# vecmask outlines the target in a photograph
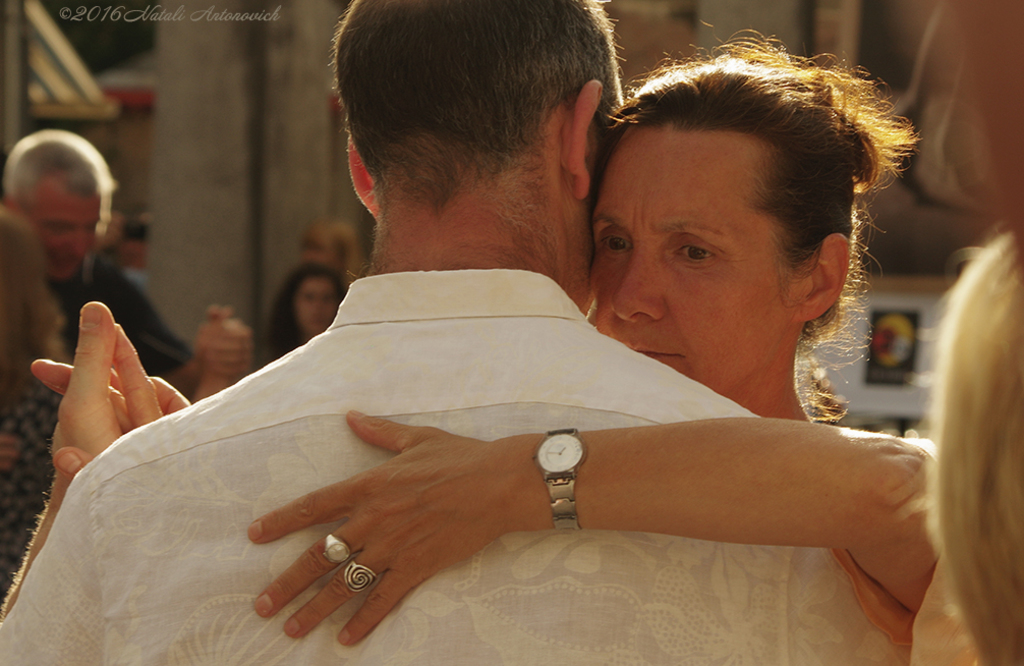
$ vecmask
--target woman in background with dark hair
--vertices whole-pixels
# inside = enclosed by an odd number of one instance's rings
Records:
[[[275,360],[307,342],[324,331],[330,326],[347,291],[346,287],[337,271],[325,265],[314,263],[305,263],[296,268],[286,279],[274,301],[269,324],[268,338],[271,360]]]
[[[46,283],[43,249],[36,236],[26,223],[0,207],[0,594],[5,595],[12,582],[12,576],[18,569],[52,483],[53,469],[48,443],[56,424],[60,397],[31,376],[30,365],[36,358],[67,359],[60,333],[64,321],[59,308]]]
[[[364,274],[366,263],[357,232],[353,225],[339,220],[320,218],[311,223],[304,231],[301,240],[301,249],[300,262],[305,263],[317,263],[325,265],[337,271],[347,285]]]

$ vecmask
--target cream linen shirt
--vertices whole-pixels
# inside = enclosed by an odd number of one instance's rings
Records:
[[[591,429],[747,414],[734,403],[597,333],[554,282],[538,274],[516,271],[458,271],[375,276],[355,282],[329,331],[229,390],[125,436],[79,474],[9,618],[0,629],[0,664],[441,664],[581,664],[850,665],[906,663],[906,655],[866,620],[841,569],[827,550],[731,545],[649,534],[601,531],[513,533],[422,584],[367,638],[355,647],[342,647],[335,638],[353,609],[350,603],[302,640],[292,640],[281,631],[285,620],[312,591],[270,620],[253,612],[255,597],[303,551],[337,525],[309,528],[269,545],[253,546],[245,536],[251,520],[298,496],[385,461],[392,454],[354,439],[343,418],[349,408],[489,440],[511,434],[569,427]]]

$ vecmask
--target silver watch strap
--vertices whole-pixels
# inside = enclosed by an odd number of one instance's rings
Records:
[[[577,518],[574,492],[575,478],[563,478],[548,478],[547,483],[551,499],[554,527],[558,529],[571,529],[576,530],[580,529]]]

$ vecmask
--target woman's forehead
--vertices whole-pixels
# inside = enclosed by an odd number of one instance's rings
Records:
[[[666,127],[630,129],[609,161],[595,206],[595,219],[620,223],[630,216],[647,214],[662,218],[659,222],[669,232],[675,227],[716,226],[715,215],[757,213],[757,196],[763,176],[764,161],[767,148],[760,140],[735,132],[680,130]]]

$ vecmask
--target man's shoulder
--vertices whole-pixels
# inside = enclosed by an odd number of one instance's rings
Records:
[[[139,289],[124,273],[121,268],[102,255],[95,255],[92,259],[91,264],[84,266],[87,272],[83,275],[87,281],[100,287],[126,293],[139,298],[146,299],[146,297]]]
[[[87,257],[75,275],[64,281],[50,281],[51,288],[57,293],[63,296],[80,296],[88,300],[108,300],[112,297],[136,301],[149,301],[146,297],[124,274],[115,264],[101,255],[92,255]]]

